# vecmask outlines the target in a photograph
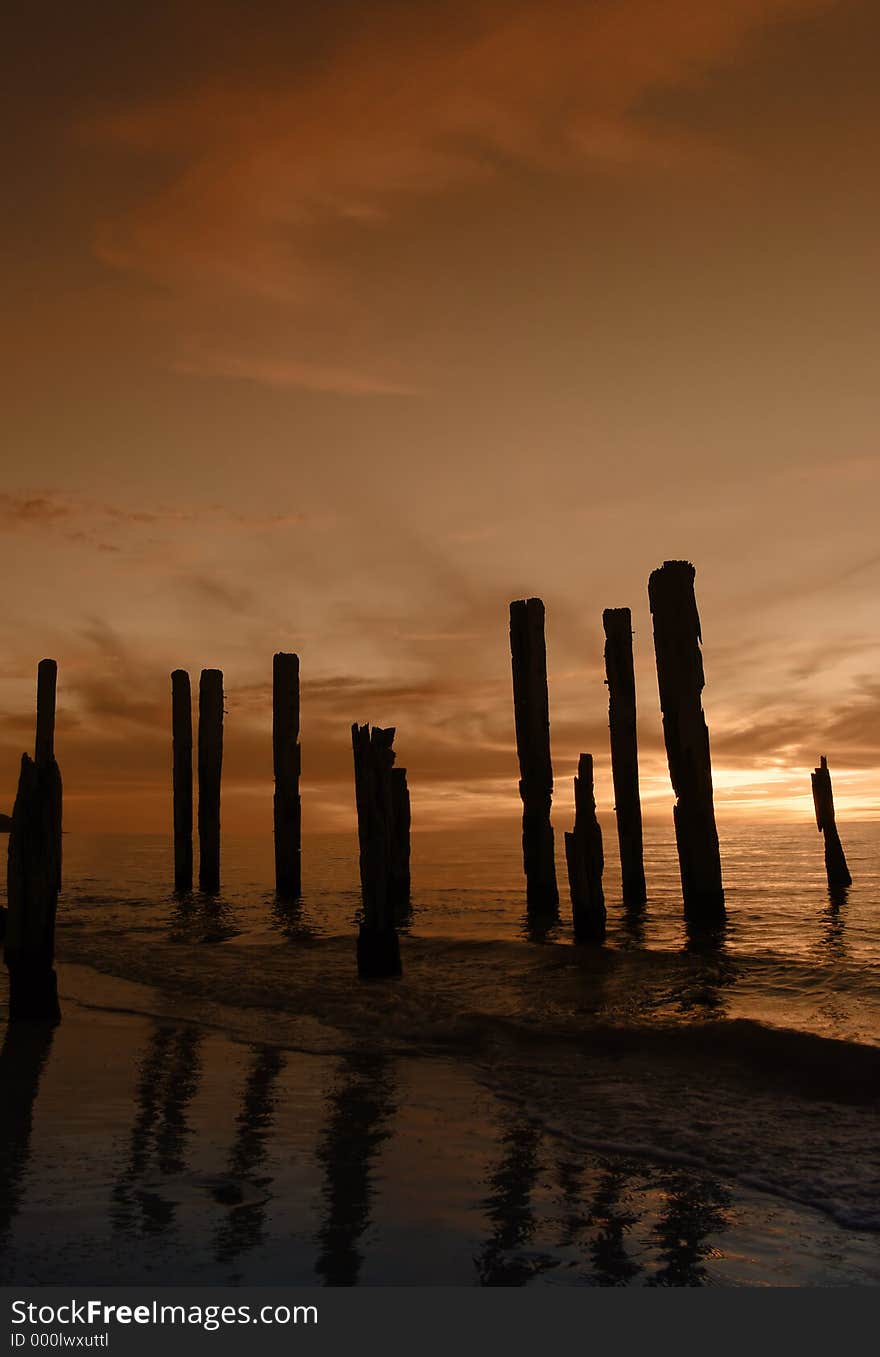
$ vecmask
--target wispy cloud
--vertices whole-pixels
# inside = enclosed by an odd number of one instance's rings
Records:
[[[166,170],[136,205],[99,225],[95,248],[105,264],[160,283],[174,312],[175,351],[167,359],[178,371],[361,396],[411,394],[413,384],[397,371],[408,355],[389,352],[359,295],[355,264],[376,232],[402,221],[422,202],[478,190],[523,170],[554,175],[642,171],[662,174],[699,163],[704,173],[716,170],[728,153],[703,135],[648,115],[647,102],[655,91],[695,84],[711,68],[733,61],[750,39],[770,25],[828,7],[834,0],[731,0],[729,4],[697,6],[686,0],[479,0],[478,4],[432,3],[418,6],[372,5],[368,22],[337,26],[314,65],[281,80],[262,70],[259,81],[225,70],[164,97],[137,97],[78,125],[76,135]],[[279,315],[296,316],[295,339],[279,339]],[[251,328],[264,331],[261,344],[243,339],[242,309]]]

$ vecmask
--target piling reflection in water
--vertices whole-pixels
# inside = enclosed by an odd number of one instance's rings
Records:
[[[738,973],[736,965],[727,949],[728,922],[725,918],[704,921],[687,918],[686,926],[685,954],[698,960],[697,975],[683,987],[679,1004],[684,1011],[700,1006],[710,1010],[712,1017],[723,1017],[727,1001],[726,991],[735,983]]]
[[[271,1176],[263,1172],[267,1162],[269,1142],[273,1128],[277,1085],[285,1063],[284,1053],[276,1047],[258,1047],[252,1051],[252,1062],[246,1077],[241,1108],[237,1118],[235,1139],[230,1150],[226,1175],[213,1187],[215,1201],[229,1208],[215,1235],[214,1255],[218,1262],[228,1262],[263,1241],[265,1230],[266,1209],[270,1198]]]
[[[154,1169],[165,1178],[181,1173],[185,1168],[188,1143],[192,1133],[187,1119],[190,1105],[198,1089],[202,1035],[197,1028],[156,1023],[141,1064],[135,1096],[135,1117],[130,1140],[128,1162],[121,1178],[113,1190],[111,1218],[116,1229],[127,1232],[158,1233],[174,1226],[176,1204],[146,1184],[150,1170]]]
[[[502,1159],[488,1177],[489,1193],[484,1204],[492,1231],[476,1262],[479,1285],[485,1286],[521,1286],[546,1267],[555,1265],[555,1261],[543,1255],[533,1255],[522,1252],[532,1239],[536,1225],[531,1199],[539,1176],[539,1157],[542,1135],[539,1124],[523,1117],[512,1116],[503,1123],[499,1143]]]
[[[704,1263],[715,1251],[708,1237],[724,1232],[728,1227],[727,1209],[732,1201],[727,1189],[711,1178],[680,1174],[673,1174],[668,1181],[666,1203],[654,1232],[659,1244],[659,1255],[662,1265],[650,1280],[652,1286],[696,1287],[706,1284],[708,1274]]]
[[[635,1167],[622,1163],[610,1166],[603,1172],[592,1204],[590,1222],[596,1231],[590,1245],[590,1253],[593,1265],[593,1280],[599,1286],[625,1286],[642,1271],[641,1265],[626,1250],[626,1237],[639,1218],[627,1203],[626,1194],[628,1180]]]
[[[42,1075],[50,1054],[55,1029],[53,1023],[25,1023],[8,1025],[0,1054],[0,1207],[0,1276],[5,1272],[2,1261],[13,1220],[18,1212],[23,1192],[23,1184],[29,1158],[34,1111]]]
[[[360,1242],[368,1228],[374,1192],[373,1166],[380,1147],[391,1134],[396,1111],[393,1063],[380,1053],[345,1056],[340,1069],[336,1086],[328,1096],[328,1118],[315,1152],[323,1174],[322,1196],[324,1214],[317,1240],[319,1250],[315,1270],[326,1286],[350,1286],[358,1283],[364,1257]]]

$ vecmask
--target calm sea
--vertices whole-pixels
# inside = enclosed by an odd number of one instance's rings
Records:
[[[702,981],[712,985],[715,1013],[847,1040],[880,1045],[880,820],[841,826],[854,885],[831,898],[825,879],[821,839],[813,826],[724,826],[721,835],[728,922],[709,949],[689,937],[683,919],[677,861],[671,827],[646,826],[645,855],[649,900],[643,914],[630,917],[620,904],[620,879],[613,828],[605,827],[608,951],[644,954],[662,968],[664,959],[691,958],[693,982],[687,994],[669,993],[662,1017],[687,1008]],[[65,935],[77,934],[77,960],[86,959],[90,934],[98,957],[112,947],[113,938],[153,945],[188,939],[226,943],[290,944],[355,934],[360,903],[356,843],[352,835],[320,835],[305,840],[303,858],[304,897],[296,908],[278,906],[272,890],[273,856],[271,839],[226,837],[223,843],[223,891],[216,900],[195,895],[181,902],[171,892],[171,847],[168,837],[65,835],[65,881],[59,916],[59,949],[63,958]],[[525,918],[518,826],[506,831],[469,829],[413,834],[412,915],[402,931],[414,939],[449,939],[537,945]],[[560,921],[540,941],[565,945],[572,942],[564,863],[559,861]]]

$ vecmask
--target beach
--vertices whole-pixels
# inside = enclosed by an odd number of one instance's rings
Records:
[[[63,1021],[57,1029],[10,1028],[2,1055],[6,1121],[0,1274],[5,1282],[239,1282],[350,1285],[871,1285],[879,1283],[880,1163],[877,1114],[880,1056],[873,1020],[878,969],[858,891],[840,907],[831,937],[819,887],[792,955],[780,956],[772,923],[760,950],[749,937],[749,896],[731,855],[732,896],[742,896],[742,921],[723,936],[689,935],[676,911],[673,880],[661,876],[638,930],[613,903],[608,946],[572,947],[564,916],[540,938],[522,932],[514,859],[508,888],[497,868],[508,859],[461,862],[458,917],[442,861],[453,847],[432,837],[416,850],[424,881],[402,939],[404,975],[390,982],[358,982],[354,962],[355,892],[339,885],[353,864],[345,842],[328,842],[321,883],[301,905],[282,906],[258,883],[264,844],[230,850],[230,884],[222,898],[176,898],[158,888],[168,846],[131,839],[114,845],[126,890],[100,890],[95,845],[69,836],[68,883],[59,913],[58,945]],[[503,881],[484,917],[470,915],[476,898],[492,899],[486,875]],[[864,876],[874,831],[866,829]]]

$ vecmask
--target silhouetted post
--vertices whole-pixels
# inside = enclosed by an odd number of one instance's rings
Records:
[[[410,866],[411,848],[411,809],[406,768],[391,768],[392,839],[389,884],[392,903],[396,917],[406,913],[410,904],[411,882]]]
[[[193,882],[192,714],[190,676],[185,670],[177,669],[171,674],[172,690],[173,818],[174,840],[174,871],[175,891],[183,893],[191,891]]]
[[[718,838],[715,820],[708,730],[700,698],[705,682],[700,645],[701,631],[694,589],[695,567],[687,561],[667,561],[650,575],[648,592],[652,616],[663,729],[671,781],[676,797],[674,820],[685,910],[693,919],[707,919],[724,913],[724,898]]]
[[[57,663],[50,659],[42,659],[38,666],[37,689],[37,706],[35,744],[35,761],[39,764],[46,764],[54,758],[54,738],[56,705]]]
[[[578,773],[574,780],[575,802],[575,818],[573,832],[565,832],[565,848],[573,916],[574,935],[577,941],[603,941],[606,929],[606,913],[602,883],[604,859],[601,829],[597,819],[593,780],[593,760],[591,754],[581,753],[579,758]]]
[[[352,736],[359,843],[359,858],[364,914],[358,937],[357,954],[359,975],[363,978],[392,976],[401,974],[399,943],[396,929],[391,884],[394,832],[392,778],[394,728],[359,726],[355,722],[352,726]]]
[[[301,894],[301,802],[299,788],[301,753],[299,742],[300,702],[299,657],[292,653],[276,653],[273,662],[273,753],[275,788],[274,793],[274,832],[276,893],[292,900]]]
[[[224,701],[222,672],[218,670],[203,670],[200,677],[199,694],[198,765],[199,796],[198,823],[200,849],[199,876],[199,888],[206,893],[218,893],[220,886],[220,813]]]
[[[554,853],[554,837],[550,819],[553,785],[550,745],[549,710],[543,602],[537,598],[511,602],[510,607],[510,633],[516,737],[520,774],[519,790],[523,804],[522,837],[528,908],[540,911],[557,911],[559,902]]]
[[[606,640],[604,653],[607,685],[609,690],[609,728],[617,831],[621,864],[623,902],[628,907],[642,906],[647,899],[643,857],[643,838],[639,783],[635,684],[633,657],[631,613],[629,607],[603,610],[603,624]]]
[[[57,1022],[60,1018],[54,962],[55,923],[61,879],[62,845],[62,781],[54,753],[54,728],[57,663],[45,659],[39,664],[35,760],[23,753],[19,784],[13,811],[8,852],[7,889],[8,904],[5,941],[5,958],[10,980],[9,1021],[29,1019]]]
[[[826,872],[829,886],[850,886],[852,881],[836,825],[831,779],[826,757],[821,755],[820,766],[811,773],[812,790],[818,829],[823,835]]]

